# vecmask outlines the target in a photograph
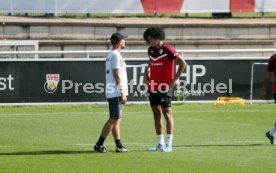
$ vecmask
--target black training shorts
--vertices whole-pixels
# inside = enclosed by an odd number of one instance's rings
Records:
[[[151,107],[152,106],[156,106],[161,105],[161,107],[165,108],[167,107],[171,107],[172,94],[171,92],[167,92],[163,91],[164,92],[158,91],[148,91],[149,99]]]
[[[122,105],[120,100],[122,99],[119,97],[115,97],[113,98],[108,98],[109,112],[110,118],[117,119],[121,118],[122,116],[122,108],[123,110]]]

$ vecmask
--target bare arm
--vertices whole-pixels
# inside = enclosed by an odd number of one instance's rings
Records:
[[[186,61],[181,57],[182,56],[178,54],[178,55],[176,56],[175,63],[179,65],[177,72],[176,72],[174,80],[169,84],[170,89],[172,90],[176,82],[180,77],[182,73],[185,69],[187,65]]]
[[[267,72],[264,79],[263,85],[260,91],[260,98],[263,99],[265,98],[266,93],[266,89],[270,80],[272,75],[273,75],[273,72]]]
[[[149,63],[145,70],[143,83],[147,85],[149,81],[149,72],[150,66]]]
[[[123,84],[122,80],[121,71],[120,69],[113,69],[113,75],[115,79],[116,83],[117,86],[120,91],[121,95],[121,103],[124,104],[126,103],[127,99],[126,95],[123,91]]]

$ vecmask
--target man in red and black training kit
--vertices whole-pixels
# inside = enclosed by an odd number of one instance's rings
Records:
[[[144,76],[144,83],[147,84],[150,103],[151,107],[154,117],[155,128],[158,139],[158,145],[148,150],[155,151],[159,151],[172,152],[172,143],[174,127],[174,118],[173,120],[171,105],[172,91],[175,84],[184,70],[187,64],[180,54],[176,52],[174,48],[170,45],[162,41],[166,38],[163,29],[157,27],[153,27],[146,30],[143,35],[144,39],[150,46],[148,49],[149,64]],[[166,122],[167,137],[167,141],[165,145],[165,142],[163,132],[163,127],[162,114],[164,115]],[[179,65],[176,74],[175,71],[175,63]]]
[[[261,89],[260,94],[260,98],[264,99],[266,94],[266,89],[268,85],[270,80],[274,73],[273,95],[276,104],[276,54],[272,55],[274,56],[271,56],[268,62],[268,64],[267,73],[266,73],[262,88]],[[267,132],[266,131],[266,136],[270,141],[271,144],[274,145],[276,144],[275,139],[274,141],[274,136],[276,132],[276,121],[275,123],[271,129]]]

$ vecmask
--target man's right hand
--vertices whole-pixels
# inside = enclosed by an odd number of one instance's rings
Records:
[[[149,82],[149,78],[148,75],[145,75],[144,78],[143,82],[146,86]]]
[[[121,104],[126,104],[127,100],[127,98],[125,94],[121,94]]]

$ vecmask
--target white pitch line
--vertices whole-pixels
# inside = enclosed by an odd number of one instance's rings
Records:
[[[207,141],[209,142],[204,142],[204,144],[230,144],[237,143],[235,144],[248,143],[270,143],[267,141]]]
[[[14,148],[18,146],[16,146],[0,146],[0,148]]]
[[[33,115],[41,115],[45,116],[46,115],[108,115],[108,112],[94,112],[90,111],[92,112],[55,112],[47,113],[43,112],[39,113],[6,113],[0,114],[0,116],[18,116]]]
[[[249,113],[254,112],[276,112],[276,110],[274,109],[262,110],[250,109],[246,110],[247,109],[243,110],[177,110],[172,112],[182,112],[186,113],[184,112],[190,113],[188,112],[195,113],[202,113],[209,112],[213,113],[212,112],[216,113],[231,112],[251,112]]]
[[[0,116],[16,116],[35,115],[39,115],[43,116],[50,115],[108,115],[108,112],[106,111],[94,112],[93,111],[91,108],[91,112],[47,112],[29,113],[0,113]],[[254,109],[236,110],[231,109],[227,110],[176,110],[172,112],[185,113],[207,113],[205,112],[212,113],[217,113],[234,112],[250,112],[248,113],[255,112],[276,112],[276,109],[266,109],[262,110]],[[133,112],[129,111],[125,111],[124,114],[133,114],[137,115],[143,113],[147,113],[151,114],[151,111],[137,111]]]

